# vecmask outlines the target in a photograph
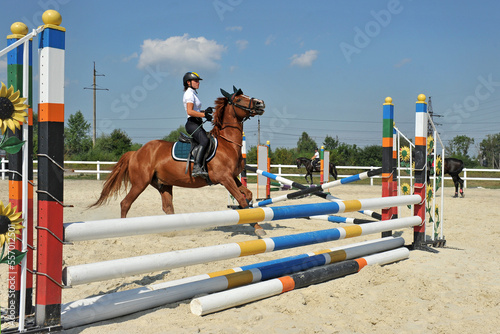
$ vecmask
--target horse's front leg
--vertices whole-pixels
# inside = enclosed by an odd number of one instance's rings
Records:
[[[234,178],[229,177],[219,181],[230,193],[238,202],[241,208],[247,208],[248,204],[247,199],[240,190],[240,188]],[[266,233],[261,226],[257,223],[251,223],[250,225],[256,230],[254,231],[257,236],[261,237],[266,235]],[[239,181],[240,186],[246,189],[246,187],[243,187]],[[251,195],[251,193],[247,188],[247,190]]]
[[[251,202],[253,198],[253,194],[252,193],[247,187],[242,184],[239,178],[235,177],[234,180],[239,190],[245,197],[247,201],[247,202]]]

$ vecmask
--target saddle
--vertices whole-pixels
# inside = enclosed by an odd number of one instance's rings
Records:
[[[177,142],[175,142],[172,148],[172,156],[174,160],[179,161],[186,161],[186,168],[185,173],[188,173],[189,167],[191,162],[194,162],[194,158],[197,152],[200,148],[199,144],[191,137],[183,133],[181,131]],[[206,164],[214,158],[217,149],[218,143],[217,139],[212,136],[211,134],[207,134],[209,139],[209,144],[205,153],[204,160],[205,170],[206,168]],[[207,178],[207,182],[211,185],[211,181]]]

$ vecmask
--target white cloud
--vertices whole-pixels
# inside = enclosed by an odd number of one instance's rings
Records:
[[[403,59],[398,63],[394,65],[394,67],[399,68],[405,65],[406,64],[411,62],[413,60],[410,58],[405,58]]]
[[[180,74],[187,71],[216,70],[220,65],[216,62],[221,59],[222,53],[226,51],[226,47],[213,40],[208,40],[204,37],[190,38],[187,33],[182,36],[176,36],[161,40],[158,39],[154,40],[148,39],[144,41],[141,47],[142,51],[139,57],[138,68],[142,69],[148,66],[159,66],[173,73]]]
[[[265,45],[271,45],[276,39],[276,37],[272,35],[269,35],[266,40],[265,43]]]
[[[131,60],[139,57],[137,53],[138,52],[135,52],[130,55],[126,57],[123,57],[122,60],[124,62],[129,62]]]
[[[241,32],[243,28],[240,26],[234,26],[230,27],[226,27],[225,30],[228,31],[236,31]]]
[[[247,48],[249,43],[247,40],[239,40],[235,42],[238,47],[239,51],[241,51]]]
[[[319,51],[315,50],[309,50],[302,54],[300,55],[296,54],[291,57],[291,65],[294,66],[304,67],[308,67],[312,66],[312,63],[317,59]]]

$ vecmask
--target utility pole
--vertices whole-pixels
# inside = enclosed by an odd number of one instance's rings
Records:
[[[95,62],[94,60],[93,77],[93,83],[92,87],[86,87],[83,89],[88,89],[93,90],[93,135],[92,137],[93,147],[95,147],[96,141],[96,91],[99,90],[104,90],[109,91],[109,89],[105,88],[98,88],[96,84],[96,77],[99,76],[106,76],[103,74],[97,74],[97,72],[95,66]]]
[[[259,146],[261,141],[260,140],[260,116],[258,116],[258,146]]]
[[[442,115],[435,114],[433,111],[431,98],[429,95],[428,102],[428,106],[427,111],[430,118],[433,122],[436,127],[442,124],[434,122],[434,117],[442,117]],[[428,126],[428,134],[433,134],[433,130],[434,131],[432,126],[429,121]]]

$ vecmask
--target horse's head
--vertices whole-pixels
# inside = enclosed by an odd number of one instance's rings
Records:
[[[302,162],[301,158],[297,158],[296,160],[297,168],[300,168],[302,164]]]
[[[263,100],[247,97],[249,96],[244,95],[241,89],[237,89],[233,85],[233,94],[231,94],[222,89],[221,88],[221,92],[226,99],[227,97],[228,104],[233,105],[236,113],[239,118],[243,119],[247,119],[254,116],[263,114],[265,110],[265,104]]]

